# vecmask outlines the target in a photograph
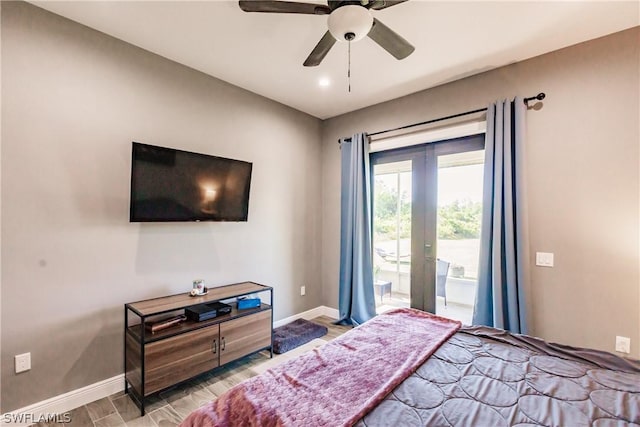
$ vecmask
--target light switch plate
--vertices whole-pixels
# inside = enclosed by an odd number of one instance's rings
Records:
[[[553,267],[554,265],[554,254],[552,253],[536,252],[536,266]]]
[[[15,358],[15,373],[19,373],[30,370],[31,368],[31,360],[30,353],[23,353],[25,354],[16,355]]]

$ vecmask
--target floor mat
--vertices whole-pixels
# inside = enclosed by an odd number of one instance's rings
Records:
[[[273,348],[274,353],[281,354],[307,343],[316,338],[319,338],[327,334],[328,330],[325,326],[319,325],[304,319],[298,319],[288,324],[274,329]]]

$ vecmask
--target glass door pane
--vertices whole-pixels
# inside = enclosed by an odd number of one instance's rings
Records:
[[[410,302],[411,272],[411,223],[412,201],[412,164],[411,160],[377,164],[373,168],[374,188],[373,201],[373,245],[374,289],[377,313],[380,313],[396,307],[409,307]]]
[[[463,321],[470,325],[476,289],[484,155],[484,134],[465,137],[371,154],[373,197],[373,247],[374,291],[378,313],[396,307],[412,307]]]
[[[437,156],[437,249],[436,272],[436,314],[461,321],[465,324],[471,324],[477,284],[479,255],[479,244],[481,221],[484,150],[478,150]]]

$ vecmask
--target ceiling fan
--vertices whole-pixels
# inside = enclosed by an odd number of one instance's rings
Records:
[[[410,55],[416,49],[409,42],[371,15],[370,9],[381,10],[402,3],[408,0],[356,0],[346,1],[328,0],[327,5],[286,1],[240,0],[239,5],[244,12],[285,13],[321,15],[328,15],[328,30],[320,40],[302,65],[309,67],[319,65],[336,41],[357,41],[367,36],[400,61]]]

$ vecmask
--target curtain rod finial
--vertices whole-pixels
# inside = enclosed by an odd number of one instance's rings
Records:
[[[525,98],[524,101],[525,104],[528,108],[529,104],[528,105],[529,101],[531,101],[535,100],[542,101],[544,98],[545,100],[546,94],[542,92],[537,95],[532,97]]]

